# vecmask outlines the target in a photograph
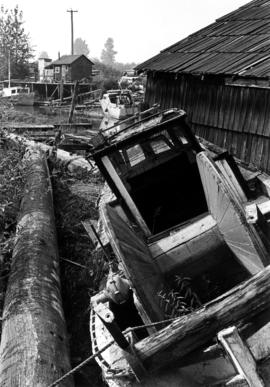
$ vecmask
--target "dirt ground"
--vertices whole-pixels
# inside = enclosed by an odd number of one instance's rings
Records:
[[[71,176],[65,171],[54,170],[53,184],[56,220],[61,266],[61,276],[63,303],[70,340],[71,359],[72,367],[76,366],[82,361],[91,355],[91,347],[89,331],[89,303],[90,297],[98,290],[100,282],[107,270],[106,265],[101,257],[96,257],[92,255],[93,245],[81,221],[92,219],[97,220],[98,216],[96,205],[96,195],[87,194],[87,189],[93,186],[99,187],[101,180],[100,176],[90,176],[86,174]],[[95,361],[92,361],[75,375],[75,379],[76,387],[98,387],[103,386],[100,374],[100,370]],[[69,262],[70,260],[82,266],[77,266]]]

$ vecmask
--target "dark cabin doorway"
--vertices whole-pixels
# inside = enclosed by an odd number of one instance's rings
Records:
[[[184,151],[172,159],[138,175],[127,179],[130,186],[129,192],[152,234],[156,234],[173,227],[208,211],[207,205],[199,172],[194,154],[189,155]]]

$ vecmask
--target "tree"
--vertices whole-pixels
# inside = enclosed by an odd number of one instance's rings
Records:
[[[49,58],[47,51],[41,51],[38,58],[46,59],[50,59]]]
[[[101,61],[106,65],[111,66],[114,64],[115,60],[115,56],[117,53],[118,52],[114,51],[114,43],[113,39],[109,37],[105,43],[104,45],[104,49],[102,50],[101,57]]]
[[[23,24],[23,14],[17,6],[13,9],[6,9],[2,6],[0,9],[0,61],[1,65],[0,70],[0,78],[4,79],[8,77],[8,65],[10,61],[11,73],[12,78],[22,78],[29,74],[29,61],[33,56],[33,51],[30,45],[29,38],[24,29]]]
[[[77,56],[78,55],[84,54],[82,55],[88,56],[90,51],[89,50],[88,46],[86,42],[86,41],[81,38],[76,38],[75,42],[74,43],[74,52]]]
[[[95,64],[94,68],[100,72],[100,75],[98,79],[94,79],[93,83],[94,82],[97,88],[100,88],[106,90],[111,89],[115,89],[119,88],[118,82],[119,78],[120,80],[121,72],[117,70],[114,66],[107,65],[103,62],[101,62],[98,58],[94,58],[93,61]]]

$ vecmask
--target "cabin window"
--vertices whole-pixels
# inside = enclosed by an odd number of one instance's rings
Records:
[[[13,94],[16,94],[16,90],[11,90],[12,95]]]
[[[18,92],[21,93],[29,93],[29,88],[21,88],[23,89],[19,89]]]
[[[142,149],[140,145],[137,144],[130,148],[126,149],[126,151],[129,161],[131,167],[132,167],[140,163],[144,160],[145,160],[145,156]]]
[[[120,98],[120,104],[123,104],[127,105],[131,104],[131,101],[128,95],[121,95]]]
[[[111,103],[112,103],[116,104],[117,102],[117,100],[116,95],[110,95],[110,99]]]
[[[185,136],[181,135],[179,137],[183,145],[188,144],[188,141]]]
[[[61,67],[57,66],[55,68],[55,73],[60,73],[60,68]]]
[[[150,142],[151,147],[154,153],[157,154],[162,153],[169,150],[173,148],[173,145],[165,136],[161,135],[152,139]]]

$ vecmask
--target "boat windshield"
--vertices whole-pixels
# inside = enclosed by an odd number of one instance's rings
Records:
[[[131,100],[130,96],[127,94],[112,94],[111,93],[110,98],[111,103],[114,103],[118,105],[120,104],[125,105],[130,105],[132,101]]]
[[[29,88],[19,88],[18,91],[18,93],[29,93]]]

